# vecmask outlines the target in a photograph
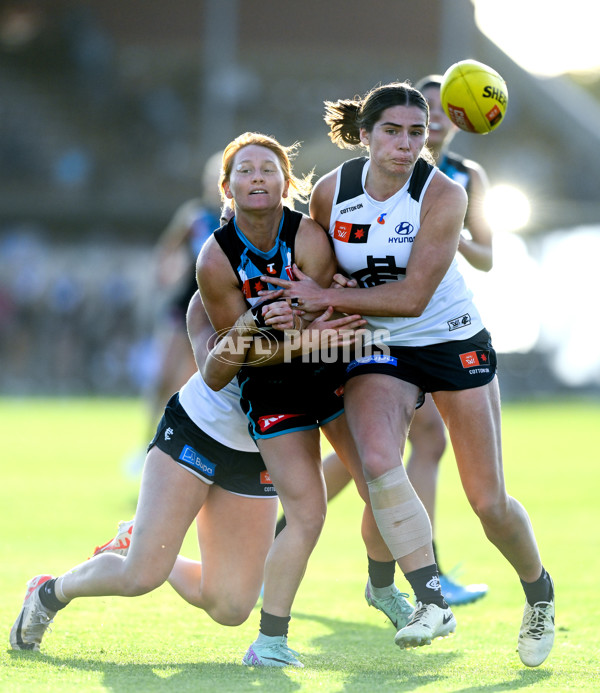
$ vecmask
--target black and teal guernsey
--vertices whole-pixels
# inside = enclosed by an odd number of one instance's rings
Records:
[[[298,357],[273,365],[243,366],[238,373],[241,394],[240,403],[248,418],[250,435],[256,439],[269,438],[291,432],[316,428],[340,415],[343,411],[342,384],[345,372],[345,363],[325,363],[319,359]],[[280,288],[260,278],[271,276],[290,280],[294,279],[292,268],[295,261],[295,240],[303,215],[284,207],[276,239],[272,248],[267,251],[259,250],[249,241],[236,224],[235,217],[214,233],[215,238],[226,255],[238,279],[239,286],[249,306],[257,305],[262,299],[257,293],[262,290]]]
[[[302,217],[300,213],[284,208],[275,245],[268,251],[261,251],[248,240],[237,226],[234,218],[215,232],[214,236],[227,257],[238,278],[240,288],[248,304],[252,306],[261,301],[258,291],[281,288],[261,280],[261,275],[293,280],[292,266],[295,260],[295,239]]]
[[[455,153],[449,152],[444,154],[438,165],[438,167],[443,173],[463,187],[469,196],[471,183],[471,171],[465,164],[466,159]]]

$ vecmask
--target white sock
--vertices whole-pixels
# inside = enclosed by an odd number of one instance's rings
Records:
[[[63,577],[57,578],[54,586],[56,598],[63,603],[68,604],[70,601],[64,594],[62,587]]]

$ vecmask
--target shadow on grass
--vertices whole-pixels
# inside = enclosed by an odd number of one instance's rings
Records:
[[[315,670],[341,670],[344,680],[342,691],[368,690],[368,684],[386,690],[391,686],[396,691],[413,691],[430,684],[450,685],[457,672],[452,668],[463,656],[458,644],[450,651],[435,651],[436,643],[422,648],[406,650],[400,649],[394,644],[395,629],[386,621],[384,627],[380,628],[309,614],[294,613],[294,618],[314,621],[331,629],[331,634],[317,636],[312,642],[320,653],[311,657],[303,656],[305,665]],[[553,675],[546,669],[525,669],[507,672],[507,679],[490,685],[478,685],[452,689],[457,693],[469,693],[477,691],[508,691],[539,684]],[[453,643],[453,637],[436,642]],[[380,649],[376,655],[372,655],[374,647]],[[365,648],[370,653],[365,658]]]
[[[312,643],[318,651],[318,655],[302,657],[305,665],[315,670],[338,671],[342,676],[344,691],[377,689],[400,691],[413,691],[422,686],[443,682],[448,678],[445,672],[461,655],[460,651],[443,652],[422,648],[418,650],[402,650],[394,644],[395,629],[386,621],[382,621],[382,627],[373,626],[310,614],[295,613],[294,618],[314,621],[330,629],[331,633],[315,637]]]
[[[13,662],[35,660],[37,665],[51,668],[48,674],[56,684],[70,672],[97,672],[104,688],[117,693],[143,692],[152,693],[215,690],[227,692],[255,690],[283,693],[319,688],[326,690],[371,692],[375,690],[414,691],[425,686],[437,685],[445,689],[458,681],[456,667],[461,666],[462,652],[458,641],[444,640],[444,649],[439,648],[439,642],[427,647],[403,651],[394,645],[394,627],[384,622],[379,626],[316,615],[295,612],[294,619],[319,624],[319,634],[310,641],[315,653],[302,652],[301,657],[306,669],[250,668],[237,663],[202,661],[203,651],[198,648],[198,662],[178,661],[175,652],[171,663],[160,658],[154,662],[123,661],[118,663],[101,658],[89,657],[85,654],[63,657],[38,653],[9,651]],[[537,685],[552,676],[552,672],[545,669],[509,669],[491,685],[467,685],[463,688],[451,688],[456,693],[469,693],[477,691],[507,691]],[[477,680],[477,671],[473,669],[471,681]],[[290,646],[295,646],[292,627]],[[323,635],[323,626],[329,631]]]
[[[287,669],[273,668],[253,669],[240,664],[218,663],[138,663],[134,662],[119,664],[100,659],[77,657],[65,657],[51,656],[40,653],[14,651],[9,651],[11,660],[35,660],[38,665],[43,664],[60,670],[63,675],[70,670],[74,672],[100,672],[102,688],[120,693],[147,693],[214,690],[231,692],[266,689],[270,691],[279,691],[289,693],[300,690],[303,682],[290,680]],[[54,685],[59,686],[61,682],[57,681]]]
[[[536,669],[525,669],[518,671],[514,677],[502,682],[489,685],[473,686],[457,689],[453,693],[466,693],[503,691],[512,691],[521,688],[530,687],[541,683],[552,676],[552,672],[546,669]]]

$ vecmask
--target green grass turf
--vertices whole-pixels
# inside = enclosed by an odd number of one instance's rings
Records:
[[[258,630],[258,608],[240,628],[225,628],[214,623],[202,612],[182,602],[168,586],[136,599],[103,598],[79,600],[57,616],[53,631],[44,638],[42,654],[10,651],[7,636],[21,604],[27,579],[41,572],[59,574],[89,556],[95,545],[110,539],[118,521],[133,515],[139,480],[123,475],[123,459],[138,447],[146,434],[143,405],[135,400],[0,400],[0,418],[2,422],[0,503],[4,520],[0,528],[0,617],[5,646],[0,647],[0,690],[13,692],[50,691],[265,691],[411,691],[600,690],[600,608],[598,604],[600,489],[600,401],[509,403],[504,406],[505,469],[509,491],[526,505],[532,519],[545,562],[557,586],[557,639],[552,655],[535,671],[521,666],[515,650],[524,597],[513,571],[486,539],[462,492],[450,452],[442,465],[438,511],[438,541],[444,566],[462,562],[462,581],[488,582],[491,593],[477,604],[455,608],[459,626],[455,636],[418,650],[402,651],[393,645],[394,630],[376,610],[367,607],[362,596],[366,574],[366,559],[359,532],[361,506],[355,491],[348,487],[330,506],[326,525],[294,604],[289,645],[301,652],[306,669],[254,670],[242,666],[239,661]],[[185,552],[194,558],[198,553],[192,533],[186,538]],[[397,574],[397,585],[407,590],[403,576]]]

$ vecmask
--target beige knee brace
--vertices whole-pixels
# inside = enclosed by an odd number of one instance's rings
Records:
[[[427,545],[432,542],[432,532],[430,520],[424,507],[410,483],[403,467],[397,467],[371,481],[367,482],[368,486],[373,514],[380,532],[394,558],[398,559],[411,553],[417,549]]]

